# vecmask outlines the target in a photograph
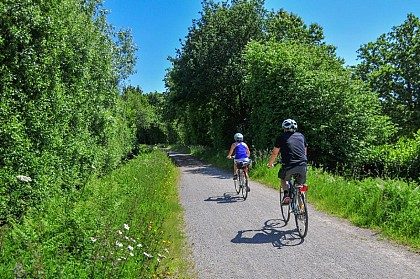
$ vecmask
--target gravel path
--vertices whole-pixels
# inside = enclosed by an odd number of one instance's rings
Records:
[[[398,278],[410,279],[420,278],[420,255],[380,239],[378,235],[370,230],[354,227],[345,221],[317,211],[309,204],[309,228],[307,237],[303,240],[297,235],[293,218],[286,226],[280,219],[277,191],[254,181],[250,182],[251,190],[246,201],[235,193],[231,174],[200,162],[187,155],[170,151],[169,156],[174,160],[181,171],[179,186],[180,203],[183,205],[186,234],[192,249],[192,257],[196,266],[196,271],[199,279],[212,279],[239,278],[243,279],[272,278],[365,278],[373,279]]]

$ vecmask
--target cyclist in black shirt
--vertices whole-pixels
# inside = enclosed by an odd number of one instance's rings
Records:
[[[282,124],[283,132],[276,139],[269,162],[266,167],[274,167],[274,163],[280,151],[282,168],[279,171],[278,176],[281,180],[281,186],[284,191],[284,197],[282,203],[287,204],[290,200],[288,191],[287,182],[291,177],[292,175],[296,175],[296,183],[303,184],[306,182],[307,165],[307,143],[303,133],[296,132],[297,128],[297,123],[292,119],[285,119]]]

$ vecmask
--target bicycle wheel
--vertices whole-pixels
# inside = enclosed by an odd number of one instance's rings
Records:
[[[241,189],[240,188],[240,182],[238,176],[237,179],[233,180],[234,181],[234,185],[236,193],[239,194]]]
[[[308,215],[307,206],[304,194],[299,192],[297,199],[296,209],[295,216],[296,226],[300,237],[303,238],[307,235],[308,227]]]
[[[280,192],[279,199],[279,203],[283,219],[286,224],[287,224],[290,218],[290,203],[285,205],[282,204],[283,196],[284,196],[284,192],[281,186],[280,187],[279,194]]]
[[[241,190],[243,199],[246,200],[247,198],[248,193],[247,188],[248,184],[247,186],[247,180],[245,174],[243,170],[241,170],[240,173],[239,177],[240,177]]]

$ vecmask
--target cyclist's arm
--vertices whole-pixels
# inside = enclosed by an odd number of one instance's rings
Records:
[[[272,152],[268,165],[267,163],[267,167],[272,168],[270,167],[274,167],[274,162],[276,159],[279,153],[280,149],[281,148],[274,147],[272,151]]]
[[[231,157],[235,148],[235,145],[234,142],[231,146],[231,147],[227,156],[228,158],[232,158]]]
[[[250,150],[247,144],[245,144],[246,148],[246,152],[249,159],[250,156]]]

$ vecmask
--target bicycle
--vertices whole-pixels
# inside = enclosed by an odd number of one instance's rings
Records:
[[[280,200],[279,200],[282,216],[286,225],[290,218],[290,213],[293,213],[295,217],[295,221],[298,233],[301,238],[303,238],[307,235],[308,227],[308,213],[306,199],[306,191],[308,190],[308,186],[305,184],[302,185],[295,183],[295,176],[297,175],[292,175],[292,177],[288,182],[287,180],[290,202],[286,204],[282,203],[284,195],[284,191],[281,185],[279,190],[280,196]],[[273,165],[275,166],[281,162],[277,162]]]
[[[248,161],[240,161],[236,162],[237,170],[237,179],[234,179],[234,185],[236,193],[238,194],[241,192],[243,199],[246,200],[248,195],[249,190],[250,192],[249,183],[249,176],[248,172],[249,170],[249,166],[252,162],[253,161],[249,159]]]

